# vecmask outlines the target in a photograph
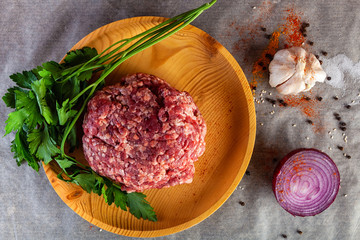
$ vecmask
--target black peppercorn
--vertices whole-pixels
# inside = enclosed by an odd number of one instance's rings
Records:
[[[265,57],[271,60],[273,59],[273,56],[270,54],[265,54]]]
[[[265,100],[272,104],[275,104],[277,102],[273,99],[269,98],[265,98]]]
[[[337,146],[338,149],[342,151],[345,149],[341,146]]]
[[[339,125],[342,126],[346,126],[346,123],[341,121],[340,123],[339,121]]]
[[[280,104],[280,106],[282,106],[287,107],[288,105],[285,101],[281,99],[277,99]]]
[[[325,51],[321,51],[321,54],[325,56],[327,56],[328,53]]]
[[[309,124],[313,124],[313,121],[309,119],[308,119],[305,121]]]

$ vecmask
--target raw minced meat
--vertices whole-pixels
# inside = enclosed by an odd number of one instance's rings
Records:
[[[204,120],[190,95],[186,92],[181,92],[173,88],[163,80],[155,76],[142,73],[138,73],[124,77],[118,84],[108,86],[97,92],[89,102],[83,124],[84,135],[83,140],[83,145],[85,157],[89,164],[98,174],[108,177],[122,185],[122,189],[128,192],[141,191],[154,188],[162,188],[192,182],[195,170],[194,163],[205,152],[205,142],[206,126]]]

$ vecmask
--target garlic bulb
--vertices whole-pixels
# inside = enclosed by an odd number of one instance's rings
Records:
[[[276,87],[278,92],[285,95],[290,94],[296,94],[301,92],[310,90],[314,86],[316,82],[322,82],[326,79],[326,74],[323,70],[317,58],[311,53],[305,52],[307,51],[300,47],[292,47],[292,48],[280,50],[275,55],[269,66],[270,76],[269,82],[272,87]]]

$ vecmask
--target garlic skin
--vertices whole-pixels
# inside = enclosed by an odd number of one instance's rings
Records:
[[[269,68],[270,74],[270,78],[269,82],[272,87],[276,87],[277,91],[282,94],[286,95],[291,94],[295,94],[306,91],[310,90],[314,86],[316,82],[324,82],[326,75],[321,66],[317,58],[311,53],[305,52],[307,51],[300,47],[292,47],[292,48],[280,50],[275,54],[273,59],[270,63]]]

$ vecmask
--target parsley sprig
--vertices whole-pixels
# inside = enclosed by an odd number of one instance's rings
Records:
[[[183,13],[131,38],[123,39],[113,44],[99,54],[96,49],[88,47],[68,52],[61,64],[51,61],[44,63],[34,69],[11,75],[10,79],[15,82],[16,86],[9,88],[3,99],[7,106],[16,109],[9,114],[6,122],[5,135],[15,131],[15,137],[10,148],[18,165],[26,161],[34,170],[39,171],[39,162],[43,161],[46,165],[54,159],[62,170],[57,177],[64,181],[77,184],[89,193],[93,192],[102,196],[109,205],[113,203],[125,211],[129,210],[135,217],[157,222],[156,214],[153,209],[145,199],[145,195],[141,193],[128,193],[121,190],[121,186],[104,177],[99,175],[90,168],[69,155],[65,149],[66,142],[70,152],[79,144],[76,129],[76,124],[86,107],[87,103],[93,95],[95,91],[104,85],[106,77],[123,62],[134,55],[179,31],[190,23],[204,11],[212,6],[217,1],[214,0],[196,9]],[[100,73],[99,78],[90,85],[89,81],[95,73]]]

